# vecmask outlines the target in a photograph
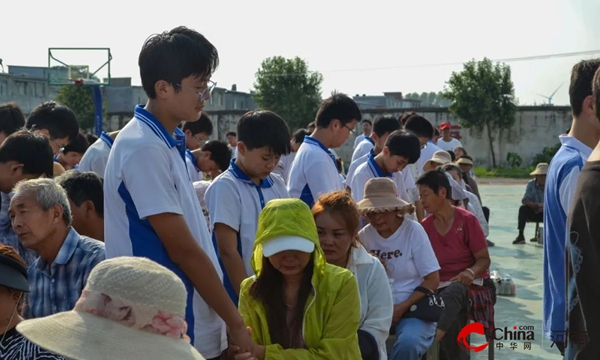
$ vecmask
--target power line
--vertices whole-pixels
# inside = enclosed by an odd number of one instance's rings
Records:
[[[598,50],[594,50],[574,52],[560,53],[541,55],[496,59],[492,59],[493,62],[515,62],[537,60],[541,60],[577,56],[591,55],[600,53],[600,49]],[[388,67],[370,68],[346,69],[325,70],[320,73],[350,72],[375,71],[415,68],[441,67],[446,66],[454,66],[466,64],[466,62],[439,63],[429,64],[423,64],[405,65]],[[266,73],[262,73],[262,75],[271,76],[288,76],[305,75],[303,74],[288,74]]]

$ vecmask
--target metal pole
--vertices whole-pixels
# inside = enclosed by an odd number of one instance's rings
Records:
[[[103,105],[102,94],[101,89],[99,85],[93,85],[91,91],[92,89],[92,94],[95,110],[95,133],[98,137],[101,135],[103,126]]]

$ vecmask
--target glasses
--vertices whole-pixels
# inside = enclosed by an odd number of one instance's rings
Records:
[[[206,99],[207,95],[210,95],[216,86],[217,83],[210,80],[209,80],[207,84],[207,87],[202,91],[198,91],[192,88],[184,86],[180,84],[176,84],[178,86],[185,89],[190,90],[198,94],[198,101],[203,101]]]
[[[354,134],[355,132],[356,131],[348,126],[349,125],[344,124],[344,128],[345,127],[349,130],[350,134]]]

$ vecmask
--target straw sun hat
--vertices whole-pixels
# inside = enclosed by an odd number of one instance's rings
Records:
[[[547,175],[547,173],[549,165],[546,163],[538,163],[535,170],[529,174],[532,176],[541,175]]]
[[[161,360],[168,359],[205,360],[190,344],[185,334],[187,329],[185,318],[187,292],[183,283],[175,274],[163,266],[144,258],[118,257],[99,263],[91,272],[87,284],[73,310],[38,319],[26,320],[17,325],[17,331],[34,343],[50,351],[68,358],[78,360],[126,359]]]
[[[431,159],[426,162],[423,166],[423,169],[426,169],[432,167],[433,163],[438,163],[436,164],[444,165],[451,162],[452,161],[451,156],[447,151],[439,150],[434,153]]]
[[[398,197],[398,191],[395,182],[389,178],[372,178],[365,183],[364,198],[357,203],[358,210],[363,214],[374,212],[384,212],[397,210],[400,215],[413,213],[414,209],[413,205],[403,200]]]

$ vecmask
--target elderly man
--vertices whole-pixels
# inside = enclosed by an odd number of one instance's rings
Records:
[[[72,310],[81,293],[94,266],[105,259],[104,243],[80,235],[71,227],[72,219],[70,206],[65,190],[51,179],[36,179],[20,182],[15,188],[9,209],[9,213],[13,229],[25,247],[37,251],[40,255],[28,269],[28,278],[31,288],[24,314],[25,318],[35,318],[47,316],[60,312]]]
[[[525,194],[522,200],[522,204],[519,209],[518,220],[518,225],[519,235],[513,242],[513,244],[524,244],[525,242],[524,234],[523,234],[526,222],[543,222],[544,189],[548,167],[548,163],[539,163],[534,171],[530,175],[535,177],[527,183]],[[537,238],[532,238],[531,241],[537,241]]]

